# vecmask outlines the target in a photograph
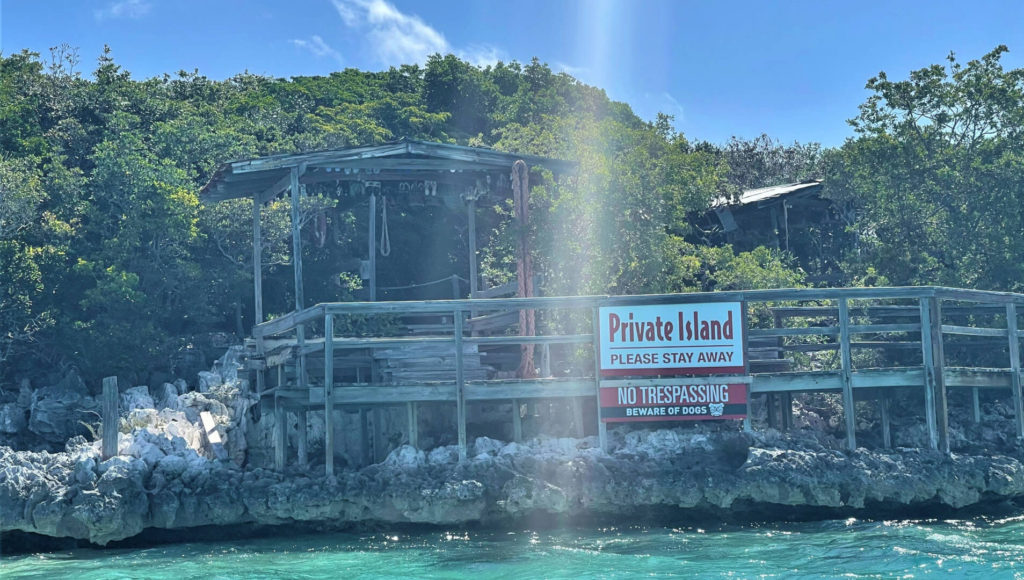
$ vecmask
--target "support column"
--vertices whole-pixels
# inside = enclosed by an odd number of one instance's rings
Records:
[[[253,200],[252,216],[253,222],[253,264],[254,286],[254,319],[253,326],[260,324],[264,321],[263,304],[262,279],[262,244],[261,221],[261,212],[260,193],[255,193]]]
[[[418,448],[418,403],[414,401],[406,402],[407,412],[408,434],[409,445],[415,448]]]
[[[300,193],[299,178],[300,172],[299,168],[292,166],[290,178],[291,202],[291,222],[293,253],[293,263],[295,294],[296,311],[304,309],[304,298],[302,264],[301,223]]]
[[[469,274],[470,298],[475,298],[475,294],[478,290],[478,276],[476,226],[476,198],[469,200],[467,206],[468,216]]]
[[[376,194],[371,194],[369,198],[369,227],[368,256],[369,270],[368,275],[369,301],[376,301],[376,203]]]
[[[325,338],[324,349],[324,400],[325,422],[325,471],[328,478],[334,475],[334,421],[333,417],[334,403],[333,391],[334,377],[334,323],[332,314],[326,314],[324,321],[324,334]]]
[[[780,394],[781,402],[781,422],[782,430],[787,432],[791,430],[793,426],[792,399],[792,393],[787,391]]]
[[[465,461],[468,455],[467,442],[466,408],[463,360],[463,339],[464,313],[460,310],[454,310],[454,337],[456,372],[458,440],[460,461]]]
[[[1017,306],[1011,303],[1006,306],[1011,376],[1011,386],[1015,411],[1015,423],[1018,438],[1024,438],[1024,394],[1022,394],[1020,338],[1018,334],[1017,313]]]
[[[513,415],[513,441],[518,442],[522,441],[522,427],[521,404],[519,399],[512,399]]]
[[[285,467],[287,441],[286,422],[286,413],[281,397],[275,397],[274,418],[274,456],[275,470],[279,471],[283,471]]]
[[[297,446],[298,464],[304,468],[308,466],[308,436],[307,411],[303,406],[296,410],[297,422]]]
[[[599,442],[601,449],[606,452],[608,451],[607,440],[607,425],[602,419],[600,392],[601,372],[600,349],[599,308],[595,306],[592,310],[592,345],[594,356],[594,362],[595,400],[597,407],[597,422]]]
[[[879,402],[880,408],[882,426],[883,444],[885,448],[892,448],[891,433],[891,428],[890,405],[889,396],[887,392],[883,391],[882,396]]]
[[[976,424],[980,424],[981,420],[980,397],[979,388],[975,387],[971,389],[972,393],[973,422]]]
[[[856,450],[855,426],[855,411],[852,387],[852,376],[851,343],[849,327],[849,319],[848,298],[839,298],[840,349],[841,355],[841,371],[844,414],[848,447],[851,450]]]

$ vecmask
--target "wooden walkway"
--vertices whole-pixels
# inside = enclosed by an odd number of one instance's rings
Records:
[[[715,377],[715,382],[749,383],[750,395],[766,397],[770,423],[785,427],[791,423],[791,398],[794,393],[841,393],[848,447],[856,449],[854,399],[874,400],[879,405],[884,443],[891,445],[889,402],[894,389],[922,390],[930,447],[949,452],[947,394],[950,389],[970,389],[976,421],[980,420],[980,389],[998,389],[1012,397],[1017,437],[1024,437],[1020,316],[1024,311],[1024,295],[937,287],[902,288],[791,289],[673,295],[564,297],[320,304],[256,326],[251,344],[259,392],[275,406],[275,467],[283,469],[287,460],[286,413],[295,413],[299,423],[298,461],[308,462],[305,424],[308,411],[402,405],[407,409],[407,442],[418,445],[420,404],[439,403],[454,405],[461,458],[467,453],[467,404],[485,401],[510,401],[514,411],[509,418],[517,438],[523,433],[518,405],[529,400],[565,399],[571,406],[577,428],[594,423],[604,445],[605,426],[585,402],[595,401],[602,381],[596,371],[594,338],[598,307],[743,301],[747,316],[747,372],[741,376]],[[430,351],[437,369],[449,369],[449,380],[391,382],[379,370],[379,352],[386,348],[398,352],[427,345],[444,346]],[[537,311],[537,336],[474,336],[471,318],[513,312],[529,308]],[[516,359],[522,344],[536,344],[542,377],[534,379],[510,379],[506,361]],[[436,316],[441,322],[430,335],[408,335],[402,317]],[[707,384],[709,377],[629,378],[631,385]],[[334,471],[334,413],[326,412],[324,449],[327,474]],[[467,365],[467,353],[481,353]]]

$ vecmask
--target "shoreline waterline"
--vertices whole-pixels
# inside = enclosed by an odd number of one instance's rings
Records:
[[[1012,513],[961,519],[903,519],[865,520],[854,518],[808,522],[780,522],[710,525],[613,525],[594,527],[519,528],[506,530],[441,527],[395,530],[305,533],[284,536],[166,544],[132,548],[79,549],[5,557],[0,563],[5,578],[54,578],[73,574],[78,580],[119,577],[180,578],[221,577],[307,578],[348,577],[544,577],[557,578],[692,575],[723,577],[819,576],[840,573],[863,577],[935,573],[1010,578],[1024,573],[1024,508]]]

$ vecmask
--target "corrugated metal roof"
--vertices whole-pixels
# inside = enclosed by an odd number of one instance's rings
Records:
[[[746,205],[754,203],[760,203],[768,201],[798,192],[810,193],[810,189],[821,187],[822,180],[810,180],[804,182],[761,188],[744,191],[740,197],[739,201],[739,205]]]
[[[378,145],[346,148],[297,154],[285,154],[222,163],[200,193],[201,198],[207,201],[221,201],[227,199],[251,196],[256,193],[266,191],[271,196],[286,188],[291,168],[302,165],[315,172],[350,171],[358,173],[361,169],[379,172],[383,169],[389,171],[417,170],[420,177],[426,172],[510,170],[515,161],[521,159],[531,166],[542,166],[556,173],[574,172],[577,163],[537,156],[501,152],[490,149],[403,139]]]

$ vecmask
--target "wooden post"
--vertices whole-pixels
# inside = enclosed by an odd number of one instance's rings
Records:
[[[384,430],[384,407],[376,406],[372,409],[373,415],[373,428],[372,432],[373,442],[373,463],[379,463],[385,459],[387,450],[386,440]]]
[[[301,219],[299,176],[300,172],[298,167],[294,166],[291,169],[290,181],[291,197],[291,219],[293,262],[295,293],[295,302],[296,310],[302,310],[304,306],[304,298],[302,264]]]
[[[470,299],[479,290],[477,255],[476,224],[476,199],[470,199],[467,205],[468,216],[469,267],[469,273]]]
[[[116,376],[104,378],[102,382],[102,405],[103,415],[102,438],[102,461],[118,455],[119,411],[119,395]]]
[[[776,398],[775,393],[766,393],[765,398],[767,424],[769,428],[777,428],[776,413]]]
[[[979,388],[975,387],[971,389],[972,393],[973,422],[976,424],[980,424],[981,420],[980,399]]]
[[[456,309],[454,313],[454,330],[457,398],[457,418],[459,455],[460,461],[465,461],[468,455],[467,442],[466,408],[463,359],[463,311]]]
[[[368,275],[369,299],[371,302],[376,300],[377,291],[376,286],[376,254],[377,250],[376,245],[376,195],[371,193],[369,199],[369,227],[368,256],[369,270]]]
[[[274,411],[275,415],[274,432],[274,457],[275,469],[278,471],[283,471],[285,467],[287,441],[286,422],[286,412],[284,407],[283,400],[279,397],[275,397],[275,406]]]
[[[262,246],[261,223],[261,212],[260,193],[255,193],[253,200],[252,216],[253,222],[253,264],[254,286],[254,319],[253,326],[257,325],[263,322],[264,315],[263,310],[262,275]]]
[[[935,438],[932,442],[935,448],[948,454],[950,450],[949,443],[947,403],[944,376],[944,356],[941,317],[941,307],[938,297],[922,298],[922,346],[927,349],[925,353],[925,375],[930,384],[931,388],[926,390],[926,405],[930,390],[931,398],[929,412],[935,427]],[[928,330],[927,342],[925,338],[926,321]]]
[[[583,423],[583,413],[582,400],[578,397],[572,397],[570,403],[573,415],[573,421],[575,425],[577,439],[578,438],[582,439],[585,435],[585,431]]]
[[[592,344],[594,356],[594,363],[595,399],[597,406],[597,421],[599,444],[602,450],[608,452],[607,429],[606,423],[602,420],[602,416],[600,395],[601,373],[600,348],[600,322],[599,318],[600,314],[598,306],[592,309]]]
[[[372,444],[370,440],[370,431],[368,423],[369,420],[366,406],[359,409],[360,435],[360,440],[362,448],[361,458],[363,465],[370,465],[371,449]]]
[[[838,300],[839,308],[841,369],[843,405],[848,447],[851,451],[856,449],[855,426],[856,428],[854,402],[852,386],[852,370],[851,347],[848,299],[844,297]]]
[[[414,401],[410,401],[406,403],[407,412],[408,434],[409,445],[415,448],[418,448],[418,404]]]
[[[934,450],[938,450],[938,436],[934,402],[936,372],[932,350],[934,339],[933,335],[934,327],[931,320],[932,315],[928,298],[921,298],[919,302],[921,326],[921,337],[925,384],[924,385],[925,411],[926,420],[929,436],[929,447]]]
[[[308,466],[308,439],[307,410],[303,407],[296,409],[297,425],[297,446],[298,464],[302,467]]]
[[[892,448],[891,435],[891,424],[889,398],[888,393],[883,391],[882,396],[879,402],[880,406],[881,420],[882,424],[883,444],[885,448]]]
[[[783,431],[790,431],[793,425],[792,406],[792,393],[787,391],[780,394],[781,404],[781,424]]]
[[[328,477],[334,476],[334,421],[333,417],[334,403],[333,391],[334,377],[334,316],[326,313],[324,321],[324,335],[325,339],[324,348],[324,400],[325,422],[325,472]]]
[[[450,278],[452,293],[452,299],[460,299],[460,288],[459,279],[457,274],[452,274]]]
[[[1011,303],[1006,306],[1011,378],[1011,386],[1015,411],[1015,423],[1018,438],[1024,438],[1024,394],[1022,394],[1020,338],[1018,334],[1017,309],[1016,305]]]
[[[522,428],[521,405],[519,399],[512,399],[513,415],[513,441],[518,442],[522,441]]]

